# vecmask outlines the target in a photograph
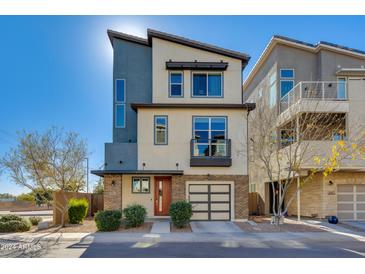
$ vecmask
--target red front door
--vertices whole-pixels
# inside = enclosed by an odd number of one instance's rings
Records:
[[[155,179],[154,192],[154,214],[157,216],[167,216],[171,202],[171,177],[157,177],[156,175]]]

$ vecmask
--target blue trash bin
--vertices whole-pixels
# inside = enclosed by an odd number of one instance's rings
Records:
[[[335,216],[329,216],[328,218],[328,222],[332,224],[337,224],[338,222],[338,218]]]

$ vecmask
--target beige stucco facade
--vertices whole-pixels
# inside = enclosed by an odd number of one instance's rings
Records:
[[[222,104],[233,103],[242,103],[242,98],[241,88],[242,80],[241,76],[242,66],[242,61],[222,55],[190,47],[156,38],[153,38],[152,58],[153,60],[152,66],[153,78],[153,90],[152,103],[218,103]],[[184,96],[180,98],[169,98],[169,82],[168,80],[169,72],[166,68],[166,61],[170,61],[168,60],[177,61],[193,62],[196,60],[199,62],[229,62],[227,69],[221,73],[223,73],[223,98],[193,98],[191,95],[192,91],[191,80],[193,71],[189,70],[183,70],[183,82]]]
[[[186,108],[166,108],[162,109],[156,108],[141,108],[138,112],[138,169],[155,170],[184,170],[184,174],[219,174],[242,175],[247,175],[247,121],[247,109],[208,109]],[[223,116],[227,117],[227,138],[231,139],[232,151],[232,166],[228,167],[190,167],[190,142],[192,138],[192,122],[194,116]],[[154,115],[168,115],[168,145],[154,145]],[[175,164],[178,163],[178,168]]]

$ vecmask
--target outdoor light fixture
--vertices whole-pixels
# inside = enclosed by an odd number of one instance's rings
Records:
[[[329,185],[333,185],[333,183],[330,179],[329,184]]]
[[[111,183],[112,186],[115,186],[115,182],[114,179]]]
[[[176,163],[176,167],[178,171],[179,163]]]
[[[143,169],[143,171],[146,165],[146,163],[144,162],[142,163]]]
[[[124,162],[120,160],[119,163],[122,164]]]

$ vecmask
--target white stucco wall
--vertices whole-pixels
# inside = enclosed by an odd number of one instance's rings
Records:
[[[184,171],[184,174],[216,174],[239,175],[247,175],[247,155],[246,136],[247,126],[246,122],[247,118],[247,110],[243,109],[207,109],[185,108],[168,108],[164,109],[154,108],[140,108],[138,112],[138,169],[143,169],[142,163],[146,163],[145,170],[177,170],[176,163],[180,163],[178,169]],[[232,147],[232,167],[190,167],[190,141],[192,138],[192,124],[193,116],[227,116],[228,139],[231,139]],[[168,145],[154,145],[154,115],[168,115]]]
[[[153,38],[152,57],[153,63],[152,67],[153,75],[153,103],[237,103],[241,103],[242,99],[241,88],[241,75],[242,69],[240,60],[202,50],[163,40],[157,38]],[[166,68],[166,61],[170,60],[175,61],[181,61],[192,62],[196,60],[199,62],[229,62],[227,70],[223,72],[223,88],[224,98],[193,98],[191,95],[191,75],[192,71],[188,70],[184,71],[184,98],[169,98],[169,82],[168,80],[169,72]]]

